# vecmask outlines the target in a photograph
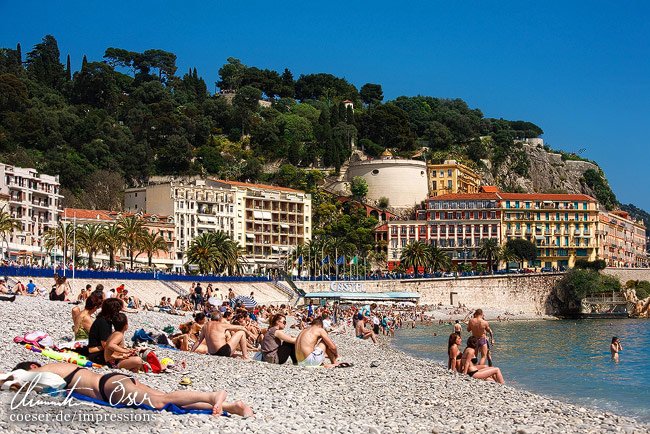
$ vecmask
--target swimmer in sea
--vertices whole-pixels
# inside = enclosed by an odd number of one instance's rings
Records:
[[[612,339],[612,341],[610,346],[611,356],[614,361],[618,361],[619,357],[618,352],[622,350],[620,339],[615,336]]]

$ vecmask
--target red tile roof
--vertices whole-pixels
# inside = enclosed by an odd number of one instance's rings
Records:
[[[446,194],[439,196],[433,197],[429,197],[429,200],[473,200],[478,199],[487,200],[498,200],[500,199],[497,193],[457,193],[453,194]]]
[[[213,178],[212,180],[216,182],[237,186],[251,188],[270,189],[274,190],[287,191],[299,193],[304,193],[304,191],[294,189],[290,188],[263,184],[258,184],[248,183],[233,181],[229,181]]]
[[[480,191],[486,193],[497,193],[499,192],[498,187],[494,186],[481,186]]]
[[[104,210],[91,210],[83,209],[65,208],[63,214],[62,218],[94,219],[92,220],[113,220],[109,215],[109,212]]]

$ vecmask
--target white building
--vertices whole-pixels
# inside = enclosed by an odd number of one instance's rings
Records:
[[[18,221],[21,226],[22,231],[14,231],[8,241],[9,252],[3,251],[6,258],[23,262],[37,261],[45,256],[42,240],[43,234],[47,229],[55,227],[62,213],[62,198],[58,176],[52,176],[38,173],[34,168],[21,168],[5,164],[0,164],[0,194],[8,195],[6,210],[12,218]]]
[[[182,181],[178,180],[127,190],[125,196],[125,211],[130,212],[140,212],[174,215],[178,267],[182,267],[184,255],[194,238],[205,232],[221,231],[226,233],[244,249],[242,264],[249,273],[277,267],[292,248],[311,240],[311,196],[299,190],[267,185],[208,179],[206,180]]]

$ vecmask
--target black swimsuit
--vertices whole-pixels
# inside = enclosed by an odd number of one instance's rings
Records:
[[[222,356],[226,357],[230,357],[231,355],[231,348],[229,344],[226,344],[220,348],[217,352],[210,354],[213,355]]]
[[[86,368],[81,367],[77,367],[77,368],[63,378],[66,384],[66,387],[69,387],[71,383],[73,378],[76,374],[79,371],[84,369]]]
[[[105,387],[106,383],[112,378],[116,376],[122,376],[127,378],[131,380],[133,384],[137,384],[134,378],[130,376],[124,374],[113,372],[114,373],[109,373],[102,376],[99,380],[99,392],[101,396],[103,401],[108,403],[115,404],[119,403],[111,403],[107,394],[106,395]]]

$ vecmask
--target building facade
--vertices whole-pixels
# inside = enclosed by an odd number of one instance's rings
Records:
[[[577,259],[585,259],[591,261],[598,259],[598,243],[596,237],[599,207],[597,200],[587,195],[498,193],[502,200],[503,217],[502,222],[503,243],[512,238],[522,238],[534,242],[537,247],[537,259],[528,264],[529,267],[573,267]]]
[[[442,164],[430,164],[427,166],[429,193],[429,197],[436,197],[446,194],[469,193],[478,193],[481,185],[481,177],[469,167],[459,163],[455,160],[447,160]]]
[[[130,212],[163,213],[173,215],[175,226],[176,268],[182,268],[185,254],[193,239],[205,232],[221,231],[226,233],[244,249],[242,264],[246,272],[250,273],[278,267],[292,249],[311,240],[311,196],[301,191],[268,185],[226,181],[215,179],[189,181],[173,181],[127,190],[125,196],[125,209]]]
[[[5,164],[0,164],[0,194],[8,195],[5,210],[8,214],[20,224],[21,230],[12,233],[8,241],[8,252],[3,250],[6,259],[17,260],[24,263],[35,262],[41,262],[44,257],[42,242],[44,232],[51,228],[55,227],[62,213],[62,201],[63,197],[60,193],[59,177],[38,173],[35,169],[27,168],[21,168]]]
[[[449,254],[454,264],[463,262],[472,264],[485,263],[485,258],[479,258],[478,251],[486,240],[494,240],[502,247],[509,239],[522,238],[534,243],[537,248],[537,259],[522,265],[529,267],[573,267],[577,259],[594,260],[598,258],[598,242],[596,238],[598,222],[598,204],[596,200],[585,195],[541,194],[521,194],[490,192],[472,194],[449,194],[429,198],[426,211],[418,211],[418,221],[388,221],[388,253],[389,269],[396,264],[405,245],[413,241],[423,241],[443,249]]]
[[[633,220],[626,211],[610,211],[602,210],[599,212],[598,231],[599,255],[601,259],[605,260],[608,267],[647,267],[648,263],[646,249],[646,228],[641,222]]]

